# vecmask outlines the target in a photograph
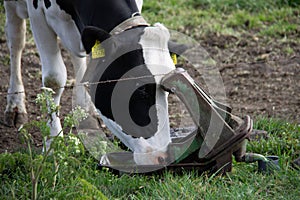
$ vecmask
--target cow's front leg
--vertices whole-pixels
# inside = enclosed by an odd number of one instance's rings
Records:
[[[38,8],[36,9],[28,5],[28,10],[29,8],[31,26],[34,37],[39,53],[42,65],[42,82],[44,87],[50,88],[54,91],[53,98],[55,104],[58,105],[60,104],[61,95],[62,95],[67,78],[66,68],[63,61],[60,49],[58,43],[57,36],[53,30],[49,27],[46,19],[43,13],[43,10]],[[58,118],[59,113],[52,113],[48,122],[50,129],[50,136],[53,137],[58,135],[62,135],[62,128],[61,123],[59,117]],[[51,144],[51,140],[48,139],[46,145],[47,150],[50,144]]]
[[[64,65],[62,57],[56,40],[51,40],[52,44],[40,50],[40,55],[42,62],[42,81],[44,87],[50,88],[54,91],[53,98],[54,102],[57,106],[60,105],[60,101],[64,88],[67,78],[67,74],[65,65]],[[54,137],[58,135],[63,135],[61,123],[59,117],[59,113],[53,112],[50,116],[48,123],[50,130],[50,137]],[[47,150],[50,144],[51,144],[51,140],[47,140],[46,146]],[[52,50],[57,49],[54,51]]]
[[[4,4],[6,12],[6,24],[5,28],[8,46],[10,53],[10,79],[7,98],[7,104],[4,117],[5,123],[9,126],[15,126],[17,127],[23,123],[27,122],[27,114],[25,104],[25,93],[21,73],[21,60],[22,52],[24,48],[25,44],[26,30],[26,22],[24,18],[28,17],[25,10],[26,8],[26,4],[17,4],[16,2],[7,1],[6,0]]]
[[[54,102],[57,106],[60,105],[60,101],[64,88],[67,79],[67,75],[66,68],[63,62],[60,52],[59,48],[54,52],[52,52],[50,47],[50,52],[46,53],[46,49],[40,51],[40,55],[42,62],[42,78],[43,86],[47,88],[51,88],[54,92],[53,97]],[[62,136],[63,135],[62,128],[58,112],[55,112],[51,113],[50,118],[48,122],[48,124],[50,128],[50,137],[54,137],[58,135]],[[48,149],[50,144],[51,144],[52,139],[48,139],[46,145],[46,149]],[[57,41],[52,40],[55,45]]]
[[[80,123],[78,128],[82,130],[83,129],[99,130],[101,127],[100,128],[99,118],[100,118],[93,103],[92,102],[91,98],[85,87],[81,82],[82,79],[85,73],[87,67],[86,62],[86,57],[81,58],[73,55],[71,53],[71,57],[72,63],[74,67],[75,75],[76,87],[74,87],[73,94],[73,107],[75,106],[79,106],[84,109],[87,113],[88,115],[87,119],[86,119],[81,122]]]

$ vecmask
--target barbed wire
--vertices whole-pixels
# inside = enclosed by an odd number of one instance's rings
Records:
[[[87,88],[92,85],[105,84],[113,83],[118,82],[135,80],[139,80],[149,78],[153,78],[161,76],[164,76],[168,74],[169,73],[161,73],[163,74],[147,75],[135,77],[132,77],[116,79],[108,80],[93,82],[85,82],[72,85],[68,85],[54,88],[52,88],[53,90],[62,89],[72,89],[75,87],[81,87],[83,86]],[[0,92],[0,95],[13,95],[25,93],[25,91],[21,91],[17,92]],[[42,87],[38,89],[34,89],[31,91],[41,91],[42,89]]]
[[[89,82],[79,83],[74,85],[70,85],[54,88],[52,89],[72,89],[75,87],[83,87],[81,86],[89,87],[90,85],[105,84],[116,82],[125,81],[136,80],[148,78],[153,78],[159,76],[164,76],[168,74],[169,73],[162,73],[164,74],[148,75],[136,77],[123,78],[119,79],[109,80],[94,82]],[[228,64],[221,65],[219,71],[221,72],[228,68],[232,68],[237,65],[240,64],[249,64],[247,65],[257,64],[266,63],[266,61],[260,61],[258,62],[240,62]],[[12,93],[6,92],[0,92],[0,95],[12,95],[25,93],[25,91],[20,91],[18,92],[10,92]],[[38,89],[34,89],[33,91],[41,91],[42,89],[42,87]],[[292,56],[291,59],[297,58],[299,56]]]

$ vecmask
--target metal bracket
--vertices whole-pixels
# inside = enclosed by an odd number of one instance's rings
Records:
[[[218,155],[223,154],[227,151],[232,151],[238,161],[245,154],[246,149],[243,140],[247,138],[252,129],[252,120],[247,116],[243,119],[240,118],[231,114],[231,107],[222,103],[213,100],[189,75],[184,69],[178,68],[162,78],[161,85],[164,90],[177,95],[187,108],[202,137],[203,141],[201,145],[201,150],[199,151],[198,158],[203,161],[209,161],[218,157]]]

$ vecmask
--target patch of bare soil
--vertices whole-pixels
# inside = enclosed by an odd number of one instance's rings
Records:
[[[249,115],[254,119],[259,116],[280,118],[292,122],[300,123],[300,45],[295,42],[257,38],[250,35],[246,35],[240,39],[232,36],[216,35],[210,35],[199,39],[201,44],[208,52],[213,59],[217,61],[226,91],[227,101],[233,108],[233,113],[239,116]],[[29,120],[35,120],[39,119],[39,110],[35,102],[36,95],[40,92],[41,80],[40,64],[36,49],[33,44],[28,43],[25,48],[22,60],[22,68],[23,80],[26,88],[27,108],[29,116]],[[9,80],[9,54],[5,40],[3,37],[0,41],[0,118],[2,122],[6,104],[6,96]],[[20,150],[22,144],[18,137],[18,133],[16,128],[9,128],[0,123],[0,152]],[[72,94],[72,90],[66,89],[61,102],[62,107],[61,114],[63,116],[71,110]],[[73,80],[73,71],[70,60],[65,51],[63,51],[64,58],[68,69],[68,80]],[[36,146],[41,146],[41,137],[38,130],[33,135]],[[173,113],[171,106],[170,113],[171,117],[176,124],[176,118],[183,117]],[[285,52],[288,47],[291,51]]]
[[[300,123],[300,45],[292,40],[285,42],[280,39],[276,40],[267,38],[259,38],[249,35],[245,35],[240,39],[230,36],[218,36],[216,35],[210,38],[204,38],[203,43],[205,47],[213,58],[218,62],[219,67],[225,86],[227,96],[227,100],[233,108],[233,113],[240,115],[249,115],[256,119],[258,116],[278,118],[291,122]],[[291,37],[299,38],[299,34]],[[287,49],[292,51],[287,53]]]

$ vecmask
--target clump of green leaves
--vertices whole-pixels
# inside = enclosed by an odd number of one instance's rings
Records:
[[[57,136],[50,138],[50,130],[47,122],[52,120],[52,116],[58,114],[59,110],[59,106],[55,104],[52,96],[55,92],[48,88],[43,88],[43,92],[37,95],[36,102],[40,106],[41,114],[41,118],[36,121],[32,121],[24,125],[20,130],[26,144],[27,144],[30,163],[29,170],[30,168],[31,186],[31,199],[37,199],[39,198],[44,187],[51,187],[53,191],[55,191],[58,180],[59,171],[69,169],[68,165],[76,166],[81,162],[77,159],[85,153],[83,145],[77,136],[72,133],[72,128],[79,124],[79,122],[87,117],[87,115],[81,107],[77,106],[65,117],[63,130],[69,130],[69,133],[65,137],[61,137],[62,133],[57,133]],[[29,131],[37,127],[43,135],[43,144],[46,145],[46,140],[51,139],[52,141],[50,146],[48,149],[44,148],[44,153],[34,155],[31,147],[32,145],[32,136]],[[53,175],[44,175],[47,168],[52,168]],[[75,171],[71,170],[67,170],[70,176]]]
[[[86,112],[79,106],[76,106],[76,107],[72,109],[72,110],[64,119],[64,127],[69,127],[73,128],[78,126],[80,121],[81,121],[87,118],[88,116]]]

